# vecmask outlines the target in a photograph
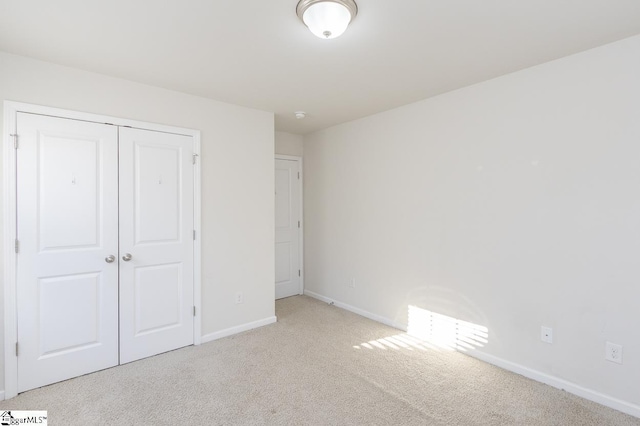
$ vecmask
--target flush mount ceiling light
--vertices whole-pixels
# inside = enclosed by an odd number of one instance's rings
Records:
[[[297,6],[296,11],[298,16],[315,36],[325,39],[332,39],[338,37],[343,34],[349,24],[356,16],[358,9],[354,0],[300,0]]]

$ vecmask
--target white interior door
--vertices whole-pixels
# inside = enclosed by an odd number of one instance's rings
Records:
[[[194,304],[193,299],[193,162],[193,137],[129,128],[120,128],[120,324],[121,364],[192,344],[194,340],[193,331]]]
[[[275,276],[275,295],[277,299],[302,293],[300,265],[300,206],[300,191],[299,178],[300,168],[299,161],[295,160],[275,159]]]
[[[20,144],[17,153],[17,235],[19,242],[19,253],[17,257],[18,367],[18,388],[19,392],[113,366],[118,364],[118,263],[116,259],[118,247],[118,151],[117,128],[113,126],[23,113],[17,113],[17,126]]]

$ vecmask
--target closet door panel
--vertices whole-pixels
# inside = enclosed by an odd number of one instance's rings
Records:
[[[193,142],[191,137],[122,127],[120,133],[120,327],[121,359],[123,363],[193,344]]]
[[[18,368],[18,388],[20,392],[113,366],[118,364],[118,263],[104,261],[111,256],[115,259],[118,248],[118,188],[117,155],[118,151],[117,128],[113,126],[18,112],[17,123],[19,146],[17,153],[17,232],[20,248],[17,259],[18,341],[19,345]]]

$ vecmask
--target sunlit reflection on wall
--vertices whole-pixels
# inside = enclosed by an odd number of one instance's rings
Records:
[[[409,306],[409,312],[407,333],[402,333],[395,335],[372,340],[352,347],[358,350],[402,350],[415,351],[437,350],[460,351],[465,352],[476,347],[483,347],[488,341],[488,331],[487,327],[459,320],[445,315],[439,314],[414,306]]]

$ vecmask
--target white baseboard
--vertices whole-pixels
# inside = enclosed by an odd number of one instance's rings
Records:
[[[5,400],[5,391],[3,390],[1,391],[0,392],[0,400]]]
[[[369,312],[345,303],[326,297],[314,292],[305,289],[304,294],[308,296],[324,302],[357,314],[380,323],[405,331],[407,330],[407,326],[393,321],[385,317],[378,315]]]
[[[542,372],[475,350],[468,352],[461,352],[461,353],[531,379],[568,392],[586,399],[633,416],[640,418],[640,406],[621,400],[612,397]],[[335,300],[311,291],[305,289],[304,294],[327,303],[331,303],[335,306],[352,312],[362,316],[406,332],[408,326],[397,323],[387,318]]]
[[[633,416],[640,418],[640,406],[621,400],[612,397],[559,378],[494,356],[475,350],[468,352],[464,352],[464,354],[531,379],[568,392],[586,399],[614,409]]]
[[[205,343],[226,337],[246,331],[261,327],[270,324],[277,322],[277,317],[273,316],[256,321],[252,322],[229,328],[205,335],[201,336],[201,343]]]

